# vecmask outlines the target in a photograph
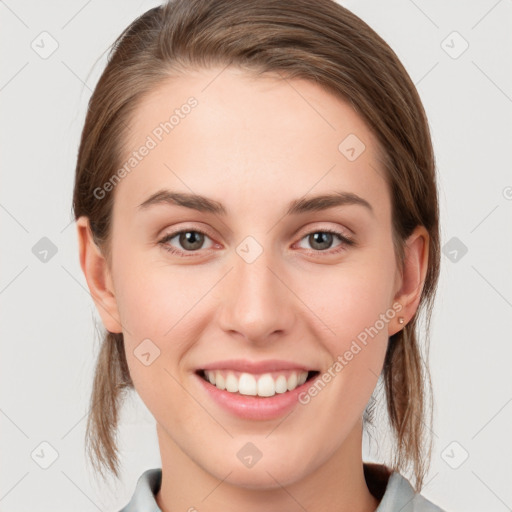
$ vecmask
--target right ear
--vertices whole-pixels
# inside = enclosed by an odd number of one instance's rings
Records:
[[[88,217],[82,216],[76,221],[78,237],[80,264],[86,280],[89,290],[106,329],[112,333],[121,333],[122,330],[119,313],[113,287],[113,283],[106,260],[97,246],[93,239]]]

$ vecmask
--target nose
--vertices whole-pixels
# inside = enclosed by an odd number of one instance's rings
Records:
[[[271,256],[270,251],[265,250],[252,262],[234,252],[233,259],[234,267],[224,280],[223,288],[220,292],[220,307],[217,312],[221,328],[225,331],[253,344],[264,344],[272,341],[290,331],[295,317],[295,304],[296,300],[292,292],[287,285],[285,272],[282,266]]]

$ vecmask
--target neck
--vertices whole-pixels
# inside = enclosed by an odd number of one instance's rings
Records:
[[[229,482],[229,474],[221,479],[216,478],[196,463],[181,450],[157,423],[157,427],[162,463],[162,481],[160,489],[156,496],[157,503],[162,512],[180,510],[208,512],[232,512],[242,510],[246,512],[259,512],[263,510],[270,512],[304,512],[304,510],[320,510],[326,512],[374,512],[380,501],[371,494],[365,481],[361,451],[362,441],[362,427],[358,423],[346,440],[332,456],[321,465],[299,480],[284,486],[269,477],[269,487],[256,489],[238,486]]]

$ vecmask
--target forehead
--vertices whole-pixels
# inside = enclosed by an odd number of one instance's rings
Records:
[[[170,78],[145,96],[138,104],[130,123],[130,133],[125,143],[124,165],[136,151],[140,155],[115,189],[116,201],[131,211],[151,194],[163,188],[203,194],[223,202],[246,207],[271,193],[285,203],[309,193],[323,193],[333,189],[344,189],[361,195],[385,209],[387,201],[384,174],[379,163],[379,147],[374,136],[349,102],[345,101],[308,80],[283,78],[276,74],[256,76],[236,68],[214,68],[189,71],[186,75]],[[150,148],[141,159],[139,150],[144,146]]]

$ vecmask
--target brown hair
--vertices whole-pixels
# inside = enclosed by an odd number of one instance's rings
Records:
[[[93,192],[113,176],[121,163],[131,117],[143,96],[177,72],[186,73],[187,68],[213,65],[236,66],[257,74],[275,72],[287,78],[301,78],[313,81],[352,105],[376,136],[380,146],[386,178],[391,193],[394,246],[398,264],[403,266],[404,242],[416,226],[423,225],[430,235],[427,273],[418,310],[412,319],[401,331],[390,337],[381,378],[385,389],[388,416],[396,445],[392,468],[401,472],[412,464],[418,493],[430,462],[432,440],[426,445],[425,421],[428,416],[432,425],[432,407],[426,406],[431,387],[428,367],[423,363],[416,330],[419,312],[425,312],[425,347],[427,351],[433,302],[439,274],[439,218],[434,156],[427,119],[419,96],[408,74],[391,48],[361,19],[332,0],[175,0],[149,10],[127,27],[114,43],[105,68],[90,99],[77,159],[73,205],[75,218],[88,216],[94,239],[111,266],[110,245],[113,191],[99,201]],[[122,334],[106,332],[101,344],[95,371],[86,435],[89,457],[100,473],[104,467],[118,477],[118,451],[115,438],[123,392],[134,388],[127,364]],[[368,406],[364,416],[365,424],[373,419]]]

